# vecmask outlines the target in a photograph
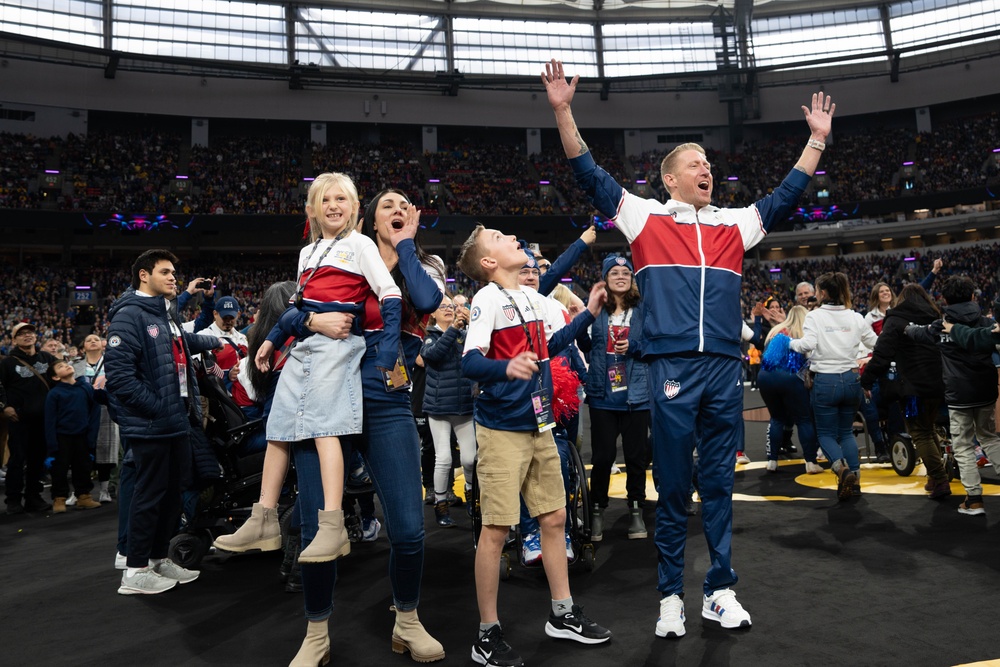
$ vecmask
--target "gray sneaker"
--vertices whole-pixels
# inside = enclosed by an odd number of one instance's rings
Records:
[[[159,575],[152,566],[139,569],[134,575],[129,576],[127,569],[123,574],[121,583],[118,593],[123,595],[156,594],[162,593],[176,586],[178,581]]]
[[[184,584],[192,582],[200,576],[200,571],[196,570],[188,570],[174,563],[168,558],[164,558],[159,564],[154,567],[157,574],[169,580],[172,580],[180,584]]]

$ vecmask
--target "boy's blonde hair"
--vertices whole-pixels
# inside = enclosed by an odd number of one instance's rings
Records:
[[[489,277],[481,265],[481,260],[485,255],[484,251],[479,241],[480,233],[486,228],[481,224],[478,223],[470,235],[462,245],[458,259],[458,266],[466,276],[476,281],[485,283],[489,281]]]
[[[313,242],[322,237],[322,228],[318,219],[321,209],[323,195],[330,186],[337,185],[347,194],[352,203],[353,213],[345,229],[351,231],[357,226],[360,201],[356,187],[352,179],[345,174],[337,172],[326,172],[315,177],[308,191],[306,202],[306,208],[309,224],[310,241]]]

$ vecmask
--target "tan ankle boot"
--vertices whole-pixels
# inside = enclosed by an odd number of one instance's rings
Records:
[[[78,496],[76,506],[79,509],[92,509],[101,507],[100,503],[94,500],[90,494],[83,494]]]
[[[392,636],[392,651],[398,654],[403,654],[408,650],[413,660],[422,663],[434,662],[445,658],[445,652],[441,643],[428,634],[418,619],[416,610],[406,611],[400,611],[393,606],[389,609],[395,612],[396,618]]]
[[[58,497],[53,499],[52,513],[64,513],[67,511],[66,504],[66,498],[62,497]]]
[[[233,534],[218,536],[212,545],[219,549],[231,552],[242,553],[250,550],[273,551],[281,548],[281,542],[280,527],[276,509],[266,507],[259,503],[254,503],[251,515],[243,525]]]
[[[317,667],[327,665],[330,661],[330,642],[328,624],[328,619],[321,621],[309,621],[305,638],[298,652],[288,667]]]
[[[303,550],[299,556],[299,563],[318,563],[331,561],[350,553],[350,541],[344,523],[344,515],[342,510],[318,510],[318,532],[307,548]]]

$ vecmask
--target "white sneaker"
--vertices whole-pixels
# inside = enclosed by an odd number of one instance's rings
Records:
[[[188,570],[174,563],[168,558],[163,558],[160,563],[154,566],[155,572],[161,576],[181,584],[189,583],[197,579],[200,575],[200,571],[196,570]]]
[[[70,496],[66,499],[65,504],[67,506],[75,506],[77,503],[77,497],[75,496],[75,492],[71,492]]]
[[[805,462],[805,469],[806,473],[811,475],[815,474],[819,474],[824,472],[824,468],[817,463]]]
[[[98,502],[104,504],[113,502],[111,496],[107,490],[102,490],[99,495]]]
[[[742,451],[738,451],[736,461],[737,464],[747,464],[751,463],[750,458]]]
[[[742,606],[736,598],[735,594],[730,588],[716,590],[711,596],[704,596],[702,614],[703,618],[719,622],[722,627],[729,629],[749,628],[751,624],[751,618],[749,614]]]
[[[124,595],[147,594],[159,594],[171,589],[177,585],[177,581],[162,576],[155,571],[153,567],[146,567],[137,570],[134,575],[129,576],[127,571],[123,573],[122,579],[118,593]]]
[[[816,458],[817,462],[828,462],[828,458],[825,455],[821,449],[817,453]]]
[[[617,475],[621,473],[620,469],[616,464],[612,464],[611,470],[610,473],[612,475]]]
[[[655,636],[670,638],[679,638],[685,634],[685,614],[683,601],[677,594],[661,598],[659,616],[655,628]]]
[[[127,569],[127,556],[116,552],[115,563],[115,570],[123,570]]]
[[[778,460],[768,460],[766,463],[766,470],[769,472],[778,472]]]

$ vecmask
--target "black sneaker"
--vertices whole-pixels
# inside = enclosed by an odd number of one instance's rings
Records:
[[[608,641],[612,635],[609,630],[597,624],[586,616],[580,606],[574,604],[571,611],[561,616],[551,615],[545,627],[546,634],[551,637],[571,639],[584,644],[596,644]]]
[[[523,667],[524,663],[522,659],[504,639],[500,625],[494,625],[480,637],[472,647],[471,657],[476,664],[506,667]]]
[[[44,512],[50,510],[53,506],[47,502],[39,496],[33,496],[27,497],[26,495],[24,506],[25,511],[30,512]]]

